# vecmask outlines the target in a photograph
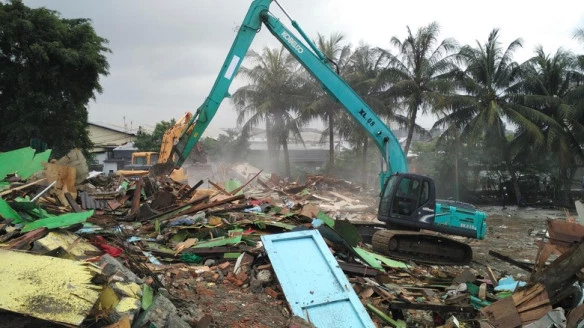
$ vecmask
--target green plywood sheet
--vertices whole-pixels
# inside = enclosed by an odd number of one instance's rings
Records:
[[[358,247],[355,247],[354,249],[361,259],[367,263],[367,264],[373,268],[383,270],[383,268],[372,255],[374,254]]]
[[[375,268],[382,269],[381,265],[376,261],[379,261],[388,266],[394,268],[408,268],[409,266],[402,262],[390,259],[381,255],[367,251],[359,247],[355,247],[354,250],[358,253],[360,257],[373,267]],[[380,266],[378,267],[374,266],[373,263]]]
[[[45,227],[51,229],[68,226],[83,222],[93,215],[93,210],[86,212],[74,213],[70,213],[38,220],[33,222],[27,223],[21,231],[24,232],[31,231],[40,228]]]
[[[0,216],[5,219],[11,219],[13,223],[18,223],[22,222],[22,218],[21,217],[7,202],[0,198]]]
[[[200,248],[213,247],[230,245],[239,243],[242,239],[243,229],[237,229],[233,230],[229,230],[228,233],[233,237],[221,237],[201,242],[194,246],[194,248]]]
[[[322,220],[325,224],[331,228],[334,228],[335,220],[330,217],[323,212],[321,211],[320,210],[317,214],[317,219],[318,219]]]
[[[44,162],[48,162],[51,152],[51,150],[36,154],[34,149],[29,147],[19,149],[2,153],[0,153],[0,179],[4,179],[7,174],[17,173],[22,179],[26,179],[36,172],[44,169],[41,163]]]

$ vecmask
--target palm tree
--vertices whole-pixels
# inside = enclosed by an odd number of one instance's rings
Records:
[[[494,29],[490,34],[486,43],[481,45],[477,40],[477,47],[466,46],[462,47],[458,55],[458,62],[463,66],[458,73],[461,93],[449,99],[450,111],[435,123],[434,127],[446,126],[445,135],[458,135],[461,141],[476,144],[481,140],[485,142],[485,146],[495,146],[502,151],[503,162],[510,175],[514,188],[517,204],[520,203],[521,195],[517,181],[516,169],[513,163],[513,155],[517,153],[520,144],[527,136],[533,144],[540,145],[544,143],[544,136],[538,121],[554,126],[554,122],[543,113],[525,105],[520,104],[518,100],[521,96],[518,92],[517,84],[520,80],[520,74],[519,65],[513,61],[513,53],[517,48],[522,46],[520,39],[516,39],[503,49],[499,41],[499,29]],[[518,134],[511,140],[507,139],[505,121],[517,127]]]
[[[238,73],[247,78],[251,83],[239,88],[233,95],[233,100],[238,112],[237,123],[242,126],[242,133],[245,137],[249,136],[252,128],[264,121],[268,145],[268,151],[274,170],[277,166],[280,146],[283,146],[284,154],[285,174],[290,177],[291,173],[288,149],[288,138],[291,133],[298,140],[302,140],[300,133],[300,123],[297,119],[297,111],[304,99],[300,92],[301,84],[298,78],[299,63],[282,47],[278,49],[271,49],[266,47],[261,54],[250,49],[246,58],[256,65],[250,68],[241,67]]]
[[[329,144],[329,162],[328,169],[331,173],[334,169],[334,145],[335,117],[339,116],[340,110],[339,105],[318,86],[313,90],[318,90],[317,96],[315,100],[310,106],[310,111],[313,116],[320,117],[323,121],[328,122],[328,127],[325,132],[328,132]],[[351,46],[342,44],[345,38],[344,34],[338,33],[333,33],[327,38],[319,33],[316,44],[320,51],[327,57],[337,74],[341,75],[348,62],[351,52]]]
[[[578,159],[584,158],[577,136],[584,132],[582,125],[577,121],[578,117],[576,107],[566,101],[574,91],[574,86],[579,76],[576,58],[569,52],[560,49],[552,56],[546,54],[540,45],[536,50],[536,55],[522,65],[523,76],[522,91],[526,93],[525,104],[530,107],[536,108],[554,120],[555,125],[542,125],[541,127],[546,137],[547,148],[554,156],[559,169],[559,180],[562,185],[564,202],[572,202],[569,198],[570,193],[571,181]]]
[[[352,54],[349,59],[349,62],[345,69],[344,77],[346,81],[353,89],[378,115],[382,115],[387,112],[386,105],[380,95],[381,89],[384,85],[380,81],[380,74],[382,70],[381,63],[382,64],[380,51],[365,44],[361,44]],[[355,146],[357,151],[361,157],[361,163],[364,181],[366,181],[367,173],[367,165],[366,165],[368,149],[370,138],[365,130],[345,113],[339,117],[338,131],[341,136]]]
[[[388,66],[383,70],[382,77],[388,81],[390,87],[384,95],[388,98],[401,102],[407,113],[407,121],[406,125],[408,133],[403,152],[407,155],[412,141],[414,130],[425,131],[415,124],[419,112],[425,113],[432,107],[440,106],[444,94],[451,92],[453,85],[448,75],[453,66],[451,54],[457,47],[456,41],[449,38],[438,42],[439,26],[435,21],[426,26],[419,28],[415,34],[407,27],[408,35],[404,40],[400,40],[396,37],[391,38],[391,45],[398,50],[396,55],[386,50],[382,50]]]

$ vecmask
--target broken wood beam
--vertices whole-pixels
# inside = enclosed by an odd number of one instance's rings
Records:
[[[43,227],[43,228],[36,229],[28,232],[18,238],[14,239],[7,243],[8,247],[6,248],[13,250],[27,250],[30,248],[30,244],[41,238],[45,237],[48,233],[48,229]]]
[[[512,258],[497,252],[490,250],[489,251],[489,255],[504,261],[515,266],[524,270],[530,272],[534,269],[534,264],[521,262],[513,259]]]
[[[142,187],[143,185],[143,181],[142,179],[138,179],[136,183],[132,201],[131,206],[130,215],[134,215],[138,213],[140,205]]]
[[[37,180],[23,185],[5,190],[1,192],[0,191],[0,196],[6,195],[18,190],[24,189],[31,186],[47,180],[46,178],[42,178],[42,179]]]
[[[72,195],[68,192],[67,191],[64,195],[67,200],[73,211],[73,212],[78,213],[83,211],[79,205],[76,202]]]
[[[145,220],[151,221],[152,220],[158,219],[161,221],[165,221],[173,218],[179,215],[185,214],[181,212],[187,210],[194,206],[203,202],[207,201],[210,197],[209,195],[204,195],[194,200],[175,209],[171,210],[149,217]]]
[[[232,196],[232,194],[228,192],[223,188],[209,179],[208,178],[208,182],[214,187],[222,193],[228,196]]]
[[[184,211],[180,213],[181,215],[186,214],[194,213],[221,205],[239,200],[244,199],[246,195],[240,194],[242,195],[238,195],[234,196],[221,200],[210,203],[202,204],[199,205]]]
[[[238,193],[240,191],[250,183],[264,171],[262,170],[260,170],[260,171],[244,184],[241,186],[232,191],[231,194],[234,195]]]
[[[529,280],[533,283],[542,283],[546,288],[549,298],[551,304],[554,304],[561,300],[562,293],[561,292],[573,284],[578,279],[576,275],[584,268],[584,243],[580,243],[577,247],[574,247],[556,259],[547,267],[544,270],[533,273]]]

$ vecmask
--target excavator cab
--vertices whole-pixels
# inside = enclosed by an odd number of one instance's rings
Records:
[[[435,216],[435,208],[436,204],[435,193],[435,186],[433,180],[427,177],[414,174],[398,173],[390,176],[383,188],[378,213],[378,219],[384,222],[392,228],[409,229],[413,229],[417,230],[428,224],[433,224]]]

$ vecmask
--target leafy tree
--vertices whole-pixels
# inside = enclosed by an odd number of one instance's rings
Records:
[[[32,138],[45,141],[52,150],[55,157],[62,156],[72,148],[79,147],[87,152],[91,145],[87,129],[87,102],[102,91],[99,78],[108,74],[108,66],[106,55],[109,50],[106,46],[107,40],[96,35],[89,19],[62,19],[57,12],[45,8],[33,9],[26,7],[21,0],[13,0],[7,3],[0,2],[0,123],[0,150],[8,150],[27,146]]]
[[[558,171],[558,180],[561,184],[563,202],[572,202],[569,198],[572,178],[578,162],[584,158],[578,137],[584,135],[584,128],[578,121],[578,114],[577,107],[567,101],[574,91],[574,86],[581,77],[577,69],[576,58],[569,52],[559,49],[553,56],[546,54],[541,46],[536,49],[536,55],[522,65],[523,79],[521,86],[526,95],[525,100],[526,105],[537,109],[553,119],[555,124],[540,124],[541,128],[545,135],[547,150],[553,154]]]
[[[226,129],[226,134],[222,133],[215,139],[208,137],[202,140],[201,141],[204,151],[210,158],[213,161],[234,162],[246,160],[246,156],[249,151],[249,142],[239,132],[234,129]]]
[[[328,133],[329,145],[329,158],[328,169],[331,173],[334,169],[334,142],[335,118],[338,118],[341,112],[340,105],[324,92],[319,86],[315,86],[318,95],[310,107],[316,112],[314,116],[319,117],[329,125],[324,133]],[[320,51],[326,56],[337,73],[341,75],[343,74],[351,56],[351,46],[342,44],[345,38],[344,34],[338,33],[333,33],[327,38],[319,33],[316,44]]]
[[[552,120],[540,111],[521,104],[518,100],[521,96],[517,88],[517,84],[520,79],[519,65],[513,61],[513,52],[522,45],[520,38],[512,42],[504,50],[498,40],[499,34],[498,29],[494,29],[490,34],[486,43],[482,44],[478,43],[476,47],[464,46],[458,55],[458,59],[462,66],[459,77],[460,87],[464,93],[449,99],[450,106],[450,112],[436,122],[434,127],[445,126],[446,130],[442,138],[456,136],[462,141],[476,146],[480,140],[485,140],[484,148],[496,147],[502,155],[501,161],[505,164],[513,183],[517,204],[520,204],[521,194],[517,180],[517,169],[514,165],[514,159],[527,137],[533,144],[542,145],[544,141],[544,135],[538,123],[555,124]],[[513,124],[518,129],[518,135],[511,140],[507,139],[505,121]]]
[[[288,148],[288,139],[290,135],[298,140],[302,141],[300,130],[301,121],[297,120],[298,111],[306,102],[306,97],[301,93],[302,86],[298,72],[299,65],[295,58],[282,47],[275,49],[266,48],[260,54],[252,50],[248,51],[247,58],[256,65],[250,68],[242,66],[238,73],[247,78],[251,83],[241,87],[234,93],[232,98],[238,112],[237,122],[242,125],[243,136],[247,138],[251,132],[252,128],[264,121],[268,144],[268,152],[275,168],[278,161],[280,145],[284,152],[285,175],[290,176],[291,172]]]
[[[427,26],[419,28],[415,34],[407,27],[408,34],[406,38],[401,40],[396,37],[391,38],[391,45],[397,49],[397,55],[387,50],[382,50],[388,66],[383,71],[382,76],[389,83],[390,87],[384,94],[387,98],[399,101],[401,105],[407,112],[407,120],[406,124],[408,133],[403,153],[408,154],[413,136],[415,130],[424,134],[425,130],[421,126],[415,125],[418,112],[426,113],[430,107],[442,105],[443,100],[442,95],[452,91],[453,85],[448,77],[453,68],[451,54],[457,47],[456,40],[450,39],[438,40],[439,26],[435,21]]]
[[[160,151],[162,140],[165,132],[172,126],[176,123],[175,118],[170,121],[161,121],[157,123],[153,132],[151,133],[147,132],[141,127],[139,127],[134,145],[138,150],[143,151],[151,151],[156,152]]]
[[[352,53],[345,71],[345,80],[362,99],[368,104],[371,109],[379,115],[386,112],[384,103],[380,96],[380,87],[379,78],[381,70],[381,66],[380,55],[378,51],[366,44],[362,44]],[[368,151],[371,141],[367,131],[346,113],[339,117],[339,134],[353,145],[357,154],[361,159],[361,170],[364,180],[368,173]]]

